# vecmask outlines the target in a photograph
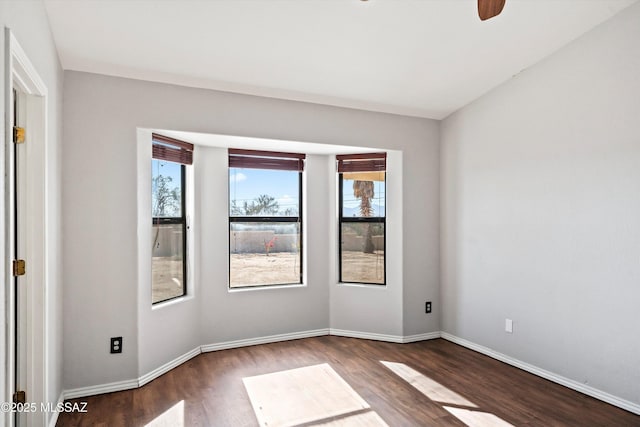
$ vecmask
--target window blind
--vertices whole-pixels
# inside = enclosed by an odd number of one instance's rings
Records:
[[[187,165],[192,165],[193,161],[193,144],[189,143],[165,136],[154,133],[152,135],[152,157],[155,159],[170,161]]]
[[[338,163],[338,173],[365,172],[382,172],[386,171],[386,162],[387,152],[380,152],[378,153],[365,153],[342,155],[337,155],[336,159]]]
[[[238,168],[246,168],[263,169],[280,170],[297,171],[302,172],[304,169],[304,164],[305,154],[268,151],[236,149],[229,149],[229,167]]]

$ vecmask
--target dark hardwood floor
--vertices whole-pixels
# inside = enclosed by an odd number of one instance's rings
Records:
[[[470,412],[483,412],[515,426],[640,426],[640,417],[628,412],[525,372],[475,352],[441,339],[408,344],[397,344],[331,336],[326,336],[201,354],[139,389],[71,400],[71,402],[87,402],[88,413],[61,413],[56,426],[145,426],[180,401],[184,401],[184,426],[258,426],[257,420],[242,381],[243,377],[252,376],[323,363],[328,363],[371,407],[390,426],[461,426],[466,425],[443,407],[447,406],[466,410],[466,406],[432,400],[380,363],[384,361],[403,363],[476,405]]]

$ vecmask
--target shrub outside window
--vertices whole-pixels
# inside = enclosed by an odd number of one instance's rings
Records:
[[[352,283],[384,285],[386,281],[385,245],[386,239],[386,214],[385,210],[386,196],[386,153],[375,153],[337,156],[338,163],[339,185],[339,281],[343,283]]]
[[[229,149],[229,288],[238,288],[298,284],[302,283],[302,174],[304,163],[304,154],[270,152],[247,150]]]

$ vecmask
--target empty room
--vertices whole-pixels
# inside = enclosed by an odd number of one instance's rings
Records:
[[[0,158],[2,234],[0,360],[1,426],[39,426],[640,426],[640,1],[631,0],[0,0],[2,147]]]

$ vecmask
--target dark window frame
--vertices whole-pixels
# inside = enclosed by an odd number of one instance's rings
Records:
[[[181,168],[181,217],[152,217],[152,225],[175,225],[182,224],[182,229],[183,237],[182,241],[183,245],[183,269],[182,292],[181,294],[172,297],[153,302],[153,276],[152,279],[152,305],[163,303],[179,298],[181,298],[187,295],[187,285],[188,273],[187,269],[188,261],[187,251],[188,243],[188,239],[187,230],[188,232],[186,209],[186,164],[180,164]],[[170,160],[154,158],[152,160],[165,161],[170,161]]]
[[[229,149],[229,158],[228,173],[233,169],[251,168],[269,170],[298,171],[298,216],[248,216],[230,215],[231,191],[231,182],[229,182],[228,195],[229,208],[228,237],[228,245],[229,259],[228,268],[229,278],[231,277],[231,235],[233,223],[299,223],[299,262],[300,268],[298,281],[294,283],[277,283],[261,285],[255,285],[231,286],[231,280],[229,279],[228,288],[230,290],[267,288],[281,286],[295,286],[303,284],[304,269],[303,254],[303,186],[304,154],[251,150]],[[251,155],[265,158],[276,157],[276,159],[266,160],[252,160]],[[246,160],[241,158],[241,163],[236,160],[230,160],[236,155],[247,156]],[[272,167],[263,165],[274,164],[285,165],[285,167]],[[293,162],[283,159],[294,159]]]
[[[387,282],[387,275],[386,262],[387,258],[386,223],[386,173],[385,168],[376,170],[376,171],[385,172],[385,181],[384,179],[385,191],[384,201],[385,209],[385,217],[345,217],[343,208],[344,192],[344,172],[338,172],[339,182],[339,198],[338,233],[338,279],[339,283],[355,284],[379,286],[386,286]],[[383,283],[347,281],[343,280],[342,231],[344,223],[354,223],[361,224],[365,223],[372,224],[379,224],[383,225],[384,232],[383,237],[384,252],[383,261],[383,268],[384,272]]]

